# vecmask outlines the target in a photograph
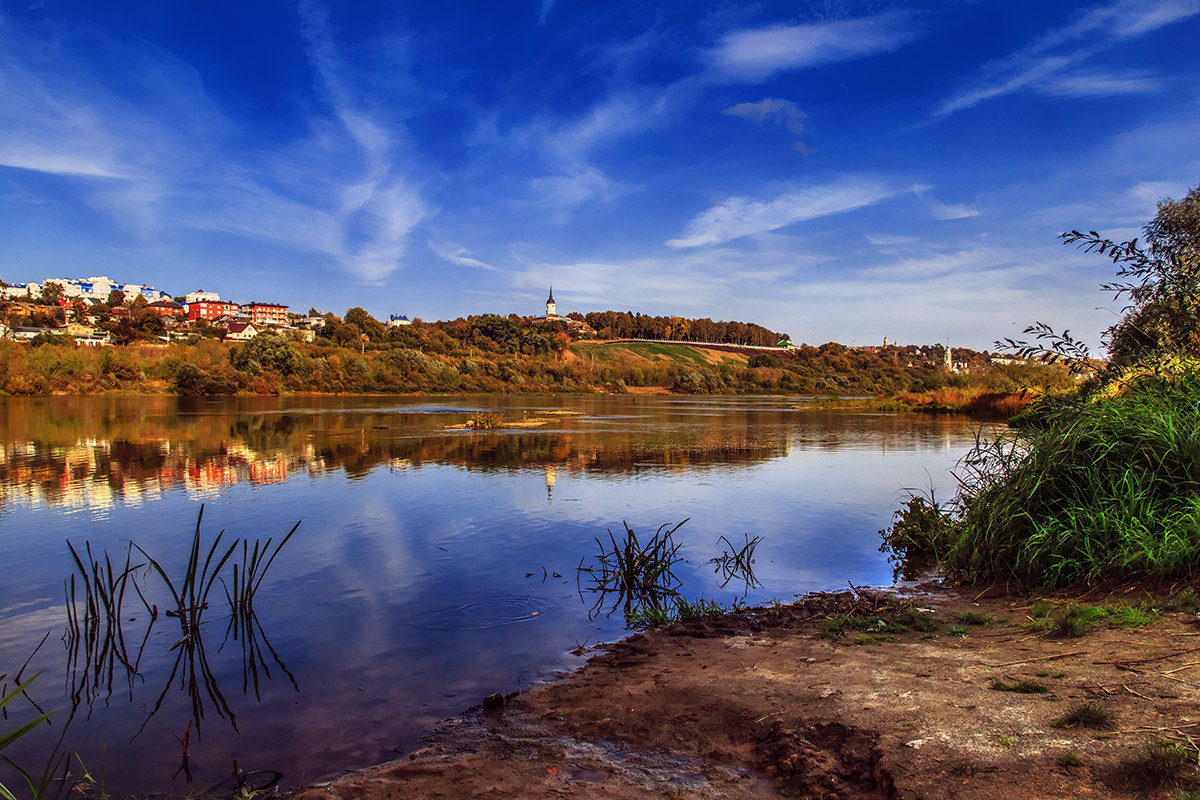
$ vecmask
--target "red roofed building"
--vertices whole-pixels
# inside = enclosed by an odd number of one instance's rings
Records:
[[[145,309],[153,311],[163,317],[172,316],[184,316],[184,309],[181,304],[171,301],[156,301],[146,305]]]
[[[248,314],[255,325],[286,326],[287,320],[286,305],[257,302],[253,302],[242,307],[243,311]]]
[[[235,314],[238,310],[238,304],[225,301],[201,300],[188,304],[188,320],[193,321],[198,319],[213,320],[219,317]]]

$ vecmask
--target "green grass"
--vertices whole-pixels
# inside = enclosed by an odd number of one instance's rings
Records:
[[[1069,751],[1061,756],[1058,760],[1059,765],[1069,769],[1071,769],[1083,766],[1084,760],[1074,751]]]
[[[1098,607],[1072,603],[1068,603],[1060,617],[1055,621],[1049,633],[1056,638],[1076,638],[1084,636],[1094,631],[1107,616],[1105,609]]]
[[[979,437],[975,448],[958,466],[959,494],[947,505],[909,499],[883,542],[902,558],[909,550],[932,551],[941,565],[968,583],[1015,583],[1029,586],[1056,587],[1116,578],[1169,582],[1195,574],[1200,564],[1200,452],[1200,372],[1184,371],[1173,375],[1141,378],[1121,396],[1044,401],[1025,417],[1025,423],[994,438]]]
[[[959,623],[970,626],[990,626],[994,620],[994,615],[990,614],[985,614],[978,612],[969,611],[959,614],[958,619]]]
[[[621,607],[630,624],[642,624],[646,614],[656,619],[678,599],[681,582],[674,574],[674,566],[683,558],[677,554],[681,544],[672,537],[689,519],[685,519],[673,527],[663,524],[647,539],[640,538],[634,530],[624,523],[624,533],[620,541],[609,529],[607,544],[597,536],[595,540],[599,550],[591,564],[585,564],[583,558],[575,571],[581,593],[585,590],[598,596],[591,615],[599,614],[612,596],[613,602],[609,614]],[[582,577],[586,572],[591,582],[586,586],[582,586]]]
[[[1024,694],[1044,694],[1049,692],[1049,688],[1044,684],[1037,682],[1022,680],[1017,680],[1012,683],[1007,683],[1000,679],[993,679],[990,685],[991,689],[998,691],[1010,692]]]
[[[1122,605],[1107,608],[1107,622],[1111,625],[1124,628],[1135,627],[1141,627],[1151,624],[1158,619],[1158,611],[1154,607],[1145,605]]]
[[[31,773],[3,754],[5,750],[49,720],[57,710],[43,712],[8,729],[0,728],[0,761],[9,766],[20,778],[31,799],[36,800],[49,796],[52,785],[60,780],[58,773],[66,770],[69,754],[61,750],[61,739],[52,749],[40,774]],[[26,692],[39,676],[40,672],[23,681],[18,678],[14,688],[8,691],[7,674],[0,674],[0,686],[6,687],[0,698],[0,719],[7,721],[12,708],[19,697],[28,697]],[[0,798],[7,800],[19,800],[14,789],[0,782]]]
[[[909,628],[904,622],[891,617],[874,615],[868,616],[841,615],[832,618],[823,623],[821,630],[822,634],[829,638],[843,638],[848,631],[855,631],[870,634],[884,634],[893,636],[907,632]]]
[[[722,614],[739,611],[742,607],[736,603],[729,608],[717,602],[701,598],[692,602],[681,596],[675,596],[665,603],[658,605],[644,605],[633,610],[625,617],[630,628],[642,630],[679,622],[684,622],[701,618],[705,616]]]
[[[492,430],[502,428],[505,423],[505,416],[502,412],[494,411],[481,411],[473,414],[467,419],[466,426],[469,428],[481,430]]]
[[[1067,712],[1052,723],[1053,727],[1068,728],[1083,727],[1097,729],[1110,729],[1116,727],[1116,719],[1110,710],[1103,706],[1093,702],[1084,702],[1072,706]]]
[[[1181,746],[1167,741],[1155,741],[1147,744],[1139,754],[1124,762],[1125,773],[1142,785],[1155,786],[1178,782],[1196,772],[1196,754]]]

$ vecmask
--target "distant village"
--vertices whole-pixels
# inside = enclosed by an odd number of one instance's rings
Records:
[[[272,302],[255,301],[240,303],[222,299],[218,293],[198,290],[177,298],[152,286],[114,281],[104,275],[84,278],[49,278],[40,283],[6,284],[0,281],[0,338],[28,342],[40,336],[71,336],[77,346],[103,346],[116,343],[122,323],[162,342],[191,337],[199,333],[231,341],[245,341],[265,332],[284,334],[301,341],[314,341],[316,331],[328,322],[326,315],[288,313],[288,306]],[[412,324],[406,315],[392,315],[386,323],[390,327]]]
[[[333,316],[311,310],[305,314],[289,313],[287,305],[262,301],[240,303],[223,299],[215,292],[199,290],[175,297],[150,285],[116,282],[104,275],[81,278],[50,278],[37,282],[7,284],[0,280],[0,338],[20,342],[48,341],[50,337],[69,337],[77,347],[99,347],[139,340],[164,343],[203,336],[241,343],[263,333],[282,335],[297,341],[314,342],[318,330],[330,323]],[[561,323],[575,339],[596,333],[581,314],[559,315],[551,286],[544,314],[527,318],[531,324]],[[964,358],[947,346],[941,349],[944,369],[949,372],[974,372],[990,364],[1022,361],[963,350]],[[391,314],[384,324],[389,328],[413,324],[407,315]],[[751,349],[798,349],[786,337],[773,346]],[[888,349],[886,337],[882,346],[852,347],[874,354]],[[907,347],[920,360],[929,358],[926,348]]]

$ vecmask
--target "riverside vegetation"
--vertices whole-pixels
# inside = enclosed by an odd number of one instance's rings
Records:
[[[70,709],[39,767],[28,768],[6,755],[3,751],[57,716],[62,709],[43,710],[28,692],[41,673],[23,677],[29,660],[11,678],[15,685],[10,691],[7,674],[0,674],[0,768],[0,799],[48,800],[75,794],[108,797],[81,759],[65,747],[66,735],[77,713],[97,703],[107,704],[120,689],[145,680],[140,666],[159,618],[159,606],[150,599],[165,594],[164,617],[174,619],[180,628],[166,654],[175,653],[174,666],[135,738],[158,711],[173,688],[186,692],[192,711],[184,736],[175,735],[181,746],[179,772],[192,779],[188,744],[194,727],[198,737],[207,708],[237,728],[234,708],[219,686],[217,674],[209,665],[204,615],[218,603],[213,590],[220,581],[228,606],[228,620],[218,651],[227,645],[240,650],[244,690],[259,693],[260,676],[270,677],[271,666],[277,666],[298,690],[295,680],[272,647],[254,609],[254,601],[273,562],[299,528],[299,521],[272,547],[273,538],[249,540],[234,537],[223,549],[224,530],[206,544],[200,531],[204,505],[200,507],[185,566],[173,572],[135,543],[128,543],[123,562],[105,552],[95,556],[89,541],[79,548],[67,542],[76,570],[65,585],[67,624],[63,638],[67,652]],[[234,763],[234,797],[247,799],[256,794],[246,781],[263,780],[263,773],[245,773]],[[124,606],[131,587],[142,608],[132,610]],[[272,788],[282,775],[269,774],[263,787]],[[145,579],[154,576],[160,580],[155,588]],[[133,564],[135,549],[145,561]],[[140,645],[134,631],[140,628]]]
[[[1056,587],[1109,580],[1138,580],[1161,584],[1192,578],[1200,564],[1200,313],[1200,185],[1180,201],[1162,200],[1155,218],[1145,228],[1145,241],[1113,242],[1093,233],[1064,233],[1063,241],[1110,258],[1117,267],[1117,282],[1102,287],[1129,302],[1122,318],[1106,332],[1109,365],[1073,395],[1044,399],[1014,420],[1013,428],[995,438],[982,438],[959,466],[959,493],[945,504],[932,495],[912,494],[884,534],[884,546],[908,566],[931,562],[969,583],[1012,583],[1029,587]],[[1002,342],[1022,353],[1080,368],[1089,354],[1076,340],[1041,323],[1028,329],[1035,342]]]
[[[1065,370],[1034,364],[990,365],[987,354],[956,348],[955,361],[969,366],[961,375],[944,370],[944,347],[889,346],[880,348],[850,348],[837,343],[776,350],[750,349],[781,336],[754,325],[605,313],[587,315],[600,336],[662,336],[671,342],[640,342],[573,339],[565,322],[538,323],[522,317],[488,314],[449,321],[387,328],[357,306],[340,318],[329,313],[317,339],[309,344],[280,335],[262,334],[243,344],[231,344],[199,333],[166,345],[135,338],[115,347],[74,349],[67,336],[44,336],[30,345],[0,341],[0,395],[92,394],[117,391],[206,395],[309,393],[395,394],[570,393],[659,391],[687,394],[741,394],[772,393],[850,397],[889,397],[888,410],[966,410],[1010,416],[1027,404],[1030,395],[1068,391],[1075,385]]]

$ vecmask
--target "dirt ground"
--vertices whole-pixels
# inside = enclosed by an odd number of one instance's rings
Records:
[[[792,605],[708,618],[632,636],[593,656],[586,666],[561,681],[534,686],[487,711],[480,707],[444,724],[409,757],[302,791],[298,800],[377,800],[406,798],[761,798],[794,797],[829,798],[1178,798],[1200,787],[1194,775],[1200,726],[1200,628],[1195,613],[1166,613],[1145,627],[1101,627],[1080,638],[1054,638],[1032,624],[1031,597],[976,597],[966,590],[938,590],[910,595],[909,619],[930,619],[939,630],[890,634],[850,630],[835,640],[821,629],[844,613],[872,614],[886,606],[882,596],[857,591],[813,596]],[[1087,701],[1109,713],[1112,727],[1057,726],[1055,722]],[[1156,778],[1146,764],[1150,752],[1186,755],[1179,775]],[[1040,694],[998,690],[995,681],[1009,688],[1023,681],[1044,686]],[[993,617],[989,624],[963,624],[967,612]],[[1151,751],[1168,743],[1180,748]]]

